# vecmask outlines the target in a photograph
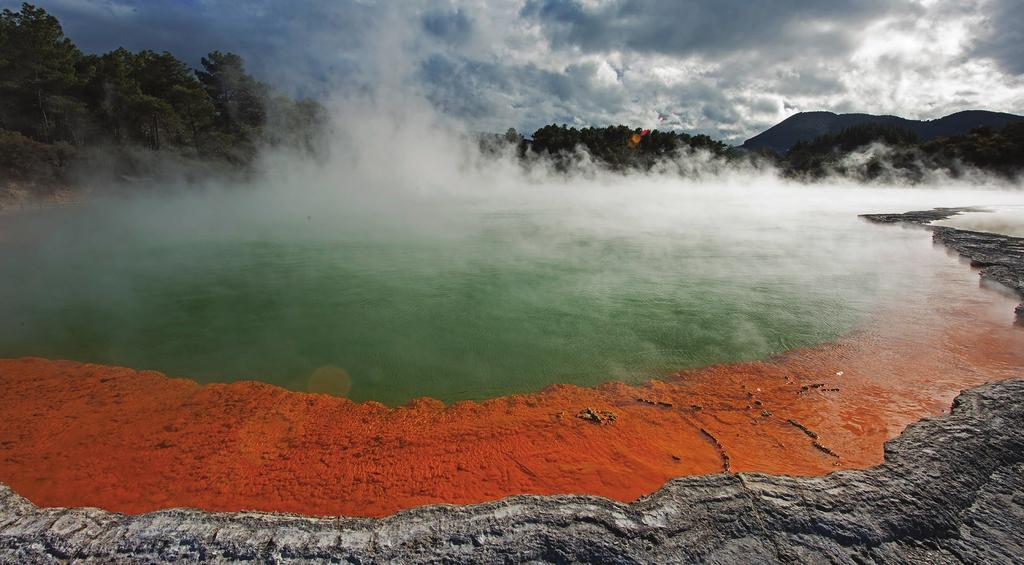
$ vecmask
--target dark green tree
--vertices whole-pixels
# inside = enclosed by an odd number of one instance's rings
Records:
[[[216,51],[201,59],[203,69],[196,71],[196,75],[212,101],[221,127],[233,132],[245,134],[262,127],[266,120],[266,103],[267,87],[256,80],[246,72],[243,58],[233,53],[223,53]]]
[[[139,107],[144,113],[145,129],[150,146],[158,150],[162,143],[198,147],[200,138],[213,123],[215,116],[214,105],[188,66],[167,52],[158,53],[146,50],[135,55],[132,75],[144,99]]]
[[[25,3],[17,13],[6,8],[0,15],[0,128],[17,131],[41,141],[77,141],[69,116],[77,115],[80,106],[69,95],[77,83],[76,65],[83,55],[65,35],[59,21],[44,10]]]
[[[315,156],[322,152],[325,141],[324,137],[329,119],[326,109],[315,100],[307,99],[294,100],[282,94],[271,92],[266,101],[267,119],[262,138],[270,145],[291,147]]]
[[[508,143],[517,145],[524,139],[515,128],[509,128],[504,135],[504,140]]]

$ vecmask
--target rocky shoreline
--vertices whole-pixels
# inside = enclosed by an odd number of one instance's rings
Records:
[[[970,260],[972,266],[978,268],[980,275],[983,279],[996,282],[1016,292],[1019,296],[1024,297],[1024,238],[1014,237],[991,233],[965,230],[943,226],[931,226],[931,222],[949,218],[963,212],[976,212],[985,210],[974,208],[937,208],[932,210],[922,211],[912,211],[900,214],[867,214],[860,216],[875,223],[896,223],[921,225],[933,231],[933,240],[944,245]],[[1024,301],[1016,309],[1018,323],[1024,323]]]
[[[466,506],[432,506],[405,511],[383,519],[320,518],[250,512],[216,513],[177,509],[132,516],[91,509],[39,509],[5,487],[0,487],[0,563],[39,563],[67,561],[103,563],[260,561],[284,563],[313,561],[380,562],[651,562],[1010,562],[1024,554],[1024,403],[1024,381],[1004,381],[978,387],[957,396],[950,414],[909,425],[902,435],[886,444],[886,463],[870,469],[801,478],[755,474],[723,474],[675,479],[655,494],[628,505],[590,496],[515,496],[497,502]]]

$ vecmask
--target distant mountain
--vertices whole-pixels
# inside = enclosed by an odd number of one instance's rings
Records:
[[[924,141],[944,136],[964,134],[979,126],[998,128],[1010,123],[1024,120],[1024,116],[988,111],[972,110],[955,113],[935,120],[926,121],[912,120],[890,115],[850,114],[837,114],[830,112],[802,112],[790,117],[758,135],[746,141],[741,147],[753,150],[767,148],[783,154],[799,141],[808,141],[825,134],[837,134],[848,128],[868,123],[893,124],[914,132]]]

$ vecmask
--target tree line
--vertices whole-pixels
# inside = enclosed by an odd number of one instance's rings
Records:
[[[260,145],[289,145],[305,151],[314,151],[326,116],[323,108],[314,100],[290,98],[250,76],[240,55],[213,51],[201,59],[201,68],[195,70],[168,52],[115,50],[102,54],[85,54],[66,36],[58,19],[43,9],[24,2],[18,12],[7,9],[0,12],[0,151],[7,156],[0,159],[8,162],[17,154],[27,158],[24,169],[39,159],[59,168],[88,148],[138,148],[242,166],[251,163]]]
[[[868,123],[848,128],[836,134],[826,134],[810,140],[798,142],[783,155],[769,150],[749,151],[728,145],[709,136],[652,130],[635,145],[629,140],[643,130],[622,125],[599,128],[579,128],[551,124],[534,131],[532,139],[525,138],[511,128],[505,135],[484,137],[482,145],[486,151],[497,152],[510,144],[515,145],[520,158],[527,162],[542,156],[561,170],[571,169],[582,149],[593,161],[611,170],[649,170],[667,158],[676,159],[700,150],[723,167],[745,163],[768,163],[787,177],[799,180],[813,181],[834,175],[869,181],[876,180],[924,181],[931,173],[940,172],[954,178],[979,171],[1013,179],[1024,174],[1024,122],[1015,122],[1000,128],[978,127],[965,134],[948,136],[924,141],[914,132],[894,124]]]
[[[595,162],[612,170],[649,170],[666,158],[678,156],[680,152],[705,151],[717,158],[731,160],[742,157],[743,152],[704,134],[692,135],[682,132],[651,130],[641,136],[643,130],[622,125],[578,128],[565,125],[549,124],[533,132],[532,138],[525,138],[514,129],[510,129],[503,135],[485,136],[480,143],[486,152],[498,152],[506,144],[515,144],[519,158],[528,161],[540,158],[548,159],[561,171],[572,167],[580,149],[584,150]],[[639,142],[632,143],[634,136],[639,137]]]

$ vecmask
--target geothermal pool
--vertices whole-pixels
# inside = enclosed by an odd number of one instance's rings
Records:
[[[980,286],[977,274],[921,229],[861,222],[855,214],[966,205],[1020,206],[1020,191],[789,187],[753,182],[699,186],[645,178],[593,183],[546,183],[467,194],[386,193],[367,199],[271,190],[139,197],[0,217],[0,358],[0,385],[6,416],[0,420],[0,481],[42,506],[93,506],[130,513],[185,506],[214,510],[252,509],[326,515],[380,516],[422,504],[479,502],[516,494],[588,493],[630,502],[683,475],[748,471],[802,475],[875,465],[882,460],[883,444],[913,420],[943,412],[962,388],[1019,376],[1024,362],[1024,328],[1013,323],[1018,298]],[[334,394],[300,394],[268,383]],[[606,420],[582,418],[590,410]]]
[[[921,257],[922,234],[911,230],[883,230],[856,219],[857,212],[901,210],[899,200],[922,200],[921,192],[907,191],[884,197],[864,189],[763,189],[753,198],[749,189],[648,184],[594,189],[584,198],[550,192],[574,190],[572,186],[541,187],[522,194],[428,198],[404,194],[402,201],[302,200],[284,202],[265,194],[145,198],[7,215],[0,236],[0,271],[6,274],[0,298],[0,357],[38,356],[155,370],[208,383],[252,379],[303,391],[321,392],[396,405],[422,395],[449,402],[534,391],[554,383],[593,385],[608,381],[640,382],[687,368],[764,358],[771,354],[830,341],[858,327],[882,302],[896,300],[907,284],[931,268]],[[976,191],[968,202],[1005,201],[1005,195]]]

